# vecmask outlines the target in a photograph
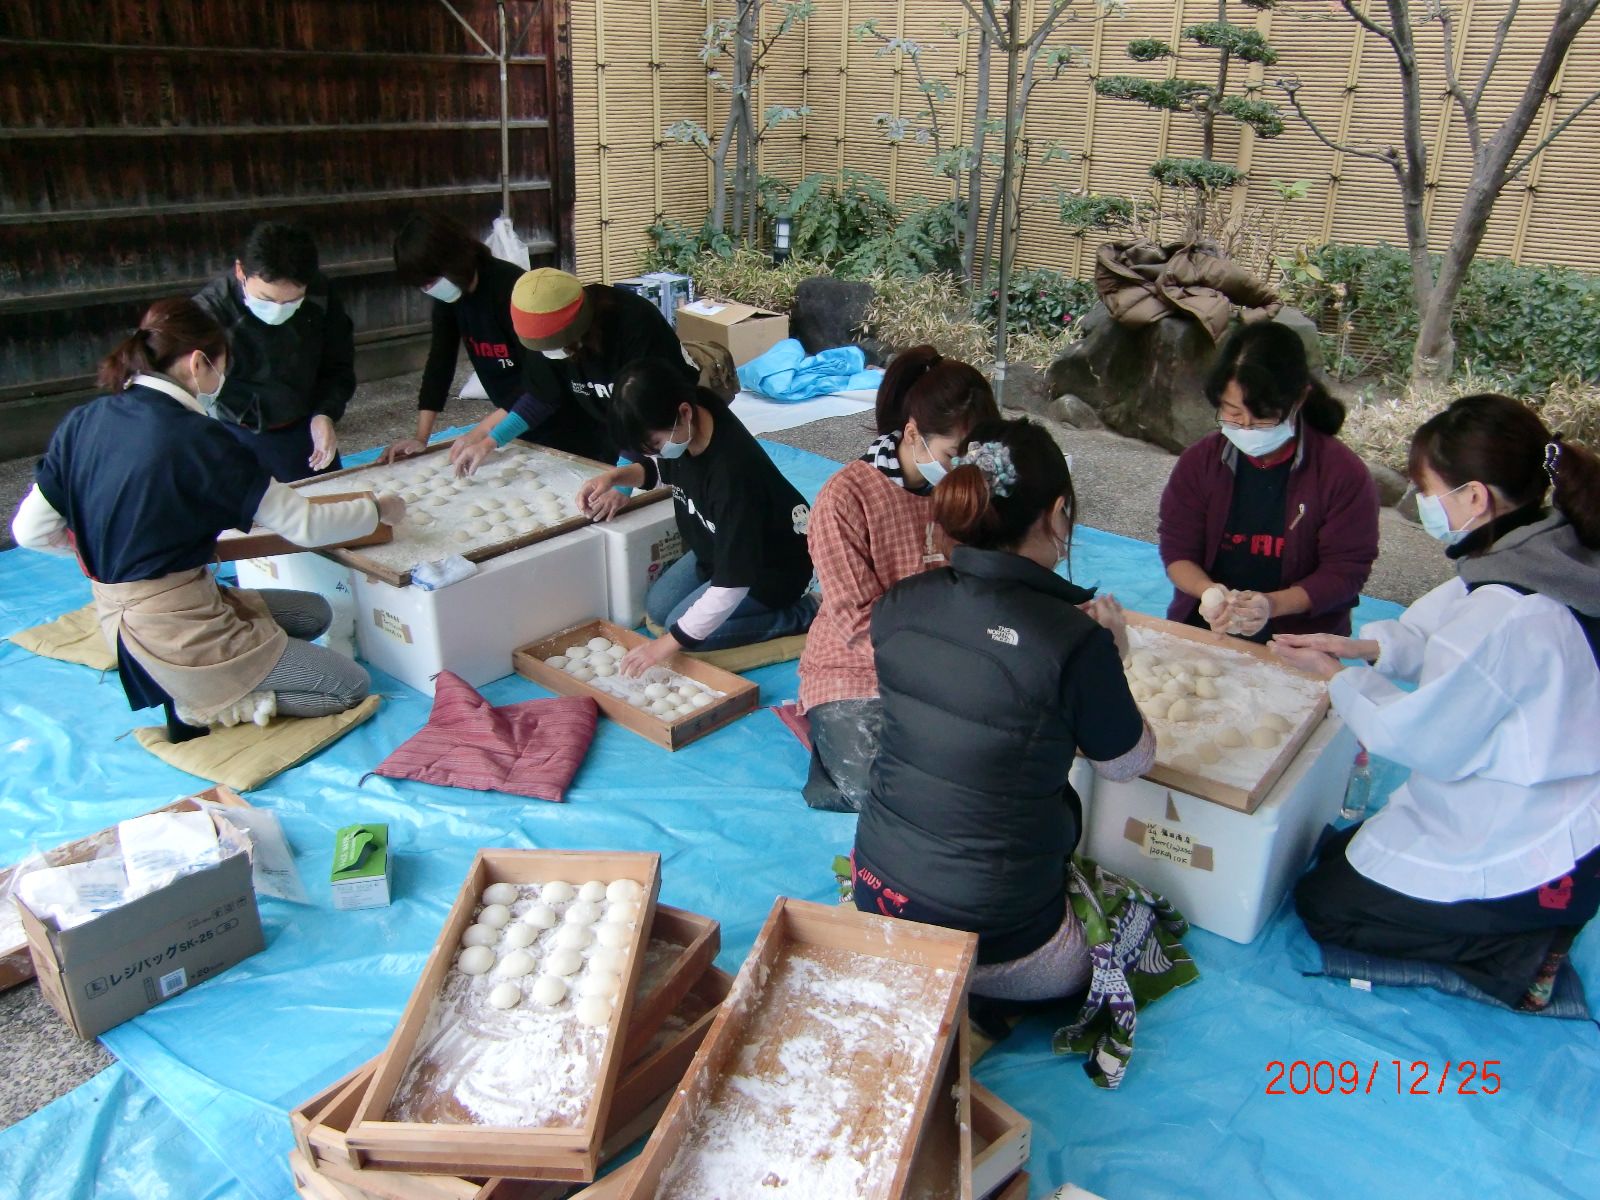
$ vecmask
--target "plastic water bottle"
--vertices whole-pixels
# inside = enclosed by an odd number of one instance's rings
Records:
[[[1343,820],[1360,821],[1366,816],[1373,783],[1369,752],[1363,747],[1359,747],[1348,783],[1340,815]]]

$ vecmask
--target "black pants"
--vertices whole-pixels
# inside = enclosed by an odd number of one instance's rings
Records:
[[[1569,874],[1540,887],[1504,897],[1446,903],[1417,899],[1372,881],[1351,866],[1344,851],[1357,830],[1353,827],[1328,838],[1320,849],[1316,865],[1299,880],[1294,893],[1295,907],[1314,940],[1381,957],[1426,961],[1446,966],[1472,985],[1514,1007],[1527,992],[1557,938],[1573,935],[1600,910],[1600,848],[1584,856]]]
[[[809,774],[802,793],[807,805],[817,810],[859,813],[870,791],[872,766],[878,754],[881,717],[881,700],[874,697],[824,702],[808,710],[812,751]]]
[[[306,417],[289,425],[256,433],[239,425],[223,422],[224,427],[250,449],[262,466],[276,481],[290,483],[315,475],[342,469],[342,458],[336,454],[331,464],[322,472],[313,471],[309,463],[314,447],[310,429],[311,417]]]

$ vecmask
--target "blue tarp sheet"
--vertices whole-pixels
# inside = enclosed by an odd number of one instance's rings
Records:
[[[387,702],[376,717],[311,762],[280,776],[249,798],[280,814],[315,906],[262,900],[266,952],[104,1036],[120,1064],[0,1135],[0,1196],[287,1199],[288,1108],[382,1049],[475,850],[484,845],[659,850],[663,854],[663,900],[717,916],[723,923],[722,967],[737,970],[776,894],[832,900],[831,855],[849,850],[854,818],[806,810],[799,796],[807,755],[771,712],[760,711],[673,755],[606,721],[564,805],[373,778],[359,787],[360,776],[427,719],[428,699],[380,675]],[[1112,1200],[1163,1197],[1439,1197],[1591,1197],[1600,1194],[1600,1035],[1589,1025],[1518,1017],[1426,992],[1357,990],[1301,975],[1311,947],[1293,914],[1282,911],[1248,948],[1193,930],[1187,939],[1204,977],[1141,1016],[1137,1052],[1122,1090],[1105,1094],[1048,1049],[1052,1022],[1032,1019],[981,1061],[976,1075],[1034,1121],[1035,1197],[1069,1180]],[[2,645],[0,665],[0,863],[147,810],[199,786],[119,735],[153,715],[128,713],[116,680]],[[397,858],[395,904],[344,914],[330,909],[326,882],[335,829],[358,820],[388,821]],[[75,564],[16,550],[0,556],[0,636],[43,621],[88,601]],[[1162,612],[1168,593],[1152,546],[1092,530],[1079,531],[1071,573],[1146,612]],[[1267,1095],[1273,1061],[1357,1063],[1361,1084],[1355,1095]],[[1502,1086],[1493,1096],[1434,1092],[1443,1062],[1498,1060]],[[799,450],[769,444],[768,451],[809,498],[836,466]],[[753,671],[766,705],[795,697],[793,663]],[[514,676],[484,689],[497,704],[546,694]],[[1593,937],[1581,939],[1575,960],[1587,975],[1600,966]],[[1392,615],[1396,606],[1366,601],[1360,619]],[[1424,1062],[1431,1068],[1426,1088],[1409,1091]]]

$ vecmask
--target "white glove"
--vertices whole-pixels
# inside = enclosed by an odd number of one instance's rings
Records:
[[[1271,604],[1267,595],[1257,592],[1236,592],[1231,596],[1229,605],[1230,619],[1229,632],[1234,635],[1248,637],[1260,632],[1271,617]]]

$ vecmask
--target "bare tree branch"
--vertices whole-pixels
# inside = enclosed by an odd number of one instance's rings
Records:
[[[1383,27],[1360,10],[1354,0],[1340,0],[1341,5],[1350,16],[1369,31],[1382,38],[1398,51],[1399,49],[1394,33]]]
[[[1298,99],[1296,88],[1284,87],[1280,84],[1295,112],[1317,139],[1332,150],[1353,156],[1382,162],[1398,169],[1400,162],[1400,155],[1392,147],[1382,151],[1362,150],[1355,145],[1336,142],[1325,134],[1304,109]]]
[[[1510,0],[1506,13],[1497,26],[1493,44],[1472,95],[1472,108],[1477,109],[1502,55],[1503,49],[1511,27],[1520,7],[1520,0]]]
[[[1003,45],[1006,39],[1000,27],[997,15],[991,0],[983,0],[981,9],[971,0],[960,0],[963,6],[979,25],[983,32],[996,43]]]
[[[1438,9],[1439,19],[1443,36],[1444,69],[1447,83],[1446,92],[1455,99],[1462,112],[1467,128],[1470,149],[1475,163],[1478,159],[1481,146],[1481,129],[1476,105],[1468,98],[1462,89],[1458,75],[1453,12],[1446,3],[1441,3]]]
[[[1600,100],[1600,90],[1590,95],[1528,152],[1507,170],[1503,182],[1508,183],[1529,166],[1533,160],[1576,120],[1586,110]]]

